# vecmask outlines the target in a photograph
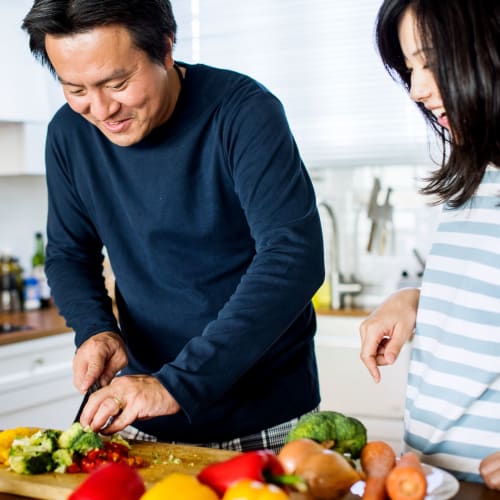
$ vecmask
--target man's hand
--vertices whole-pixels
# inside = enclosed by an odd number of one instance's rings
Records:
[[[363,322],[360,327],[360,334],[362,343],[360,357],[377,384],[380,380],[380,371],[378,367],[392,364],[397,358],[403,346],[413,334],[415,326],[418,303],[420,293],[418,289],[402,289],[392,295]]]
[[[500,490],[500,451],[492,454],[483,459],[480,464],[479,469],[481,475],[487,487],[494,490]]]
[[[120,336],[116,333],[112,332],[103,332],[93,336],[84,342],[77,350],[73,362],[73,374],[75,387],[84,394],[92,384],[98,381],[104,386],[112,380],[116,373],[127,365],[128,360],[124,343]]]
[[[131,375],[129,376],[120,376],[113,379],[110,384],[93,393],[83,411],[80,421],[83,426],[89,425],[96,432],[102,432],[108,434],[118,432],[139,419],[147,419],[152,417],[177,413],[180,407],[163,385],[154,377],[146,375]],[[113,421],[106,426],[111,416]]]

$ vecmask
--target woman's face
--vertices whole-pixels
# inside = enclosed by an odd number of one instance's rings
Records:
[[[441,126],[450,129],[449,123],[439,90],[433,73],[429,65],[426,54],[428,54],[431,48],[422,46],[419,34],[417,30],[416,20],[412,8],[407,8],[402,17],[399,26],[398,33],[401,49],[405,58],[405,62],[408,69],[411,74],[410,87],[410,96],[414,101],[422,103],[426,109],[432,112]]]

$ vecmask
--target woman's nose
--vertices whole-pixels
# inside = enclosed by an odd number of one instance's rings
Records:
[[[424,73],[431,73],[427,71],[413,71],[411,76],[410,89],[410,98],[416,102],[423,102],[429,98],[432,94],[433,90],[433,78],[429,75]]]

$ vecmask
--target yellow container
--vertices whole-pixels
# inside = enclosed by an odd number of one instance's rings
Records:
[[[313,297],[312,301],[313,305],[316,310],[325,309],[329,309],[331,306],[331,288],[329,280],[325,280],[325,281],[317,291]]]

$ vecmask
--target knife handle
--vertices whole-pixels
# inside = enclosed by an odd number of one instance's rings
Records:
[[[90,396],[93,393],[100,389],[101,387],[100,383],[97,381],[89,387],[89,388],[84,396],[84,397],[73,422],[74,423],[79,421],[84,408],[87,403]]]

